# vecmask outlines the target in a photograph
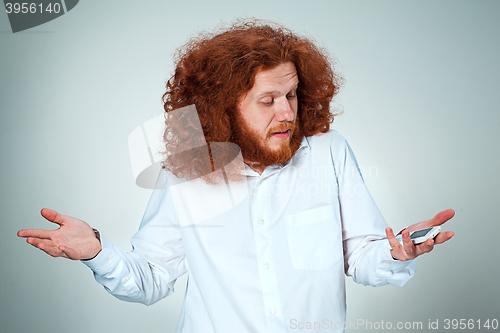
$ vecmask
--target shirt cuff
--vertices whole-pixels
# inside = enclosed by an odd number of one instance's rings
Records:
[[[116,253],[114,245],[105,237],[101,233],[101,252],[97,256],[90,260],[80,261],[83,263],[92,270],[93,270],[96,275],[105,276],[111,272],[117,267],[121,260],[118,254]]]
[[[416,269],[416,259],[404,261],[394,259],[390,253],[391,248],[388,240],[384,240],[381,259],[376,271],[376,277],[380,282],[384,281],[390,284],[401,287],[410,279],[414,276]]]

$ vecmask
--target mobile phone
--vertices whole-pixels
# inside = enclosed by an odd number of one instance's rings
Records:
[[[428,239],[429,239],[433,238],[437,236],[441,230],[441,226],[437,226],[424,229],[423,229],[410,232],[410,238],[415,245],[420,244],[424,242]],[[398,240],[402,245],[402,235],[399,235],[396,237]]]

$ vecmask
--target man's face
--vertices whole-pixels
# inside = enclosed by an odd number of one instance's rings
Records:
[[[298,128],[296,124],[298,104],[297,95],[298,78],[294,63],[286,62],[272,69],[258,72],[255,77],[254,85],[240,100],[238,106],[239,115],[235,135],[243,153],[243,157],[250,160],[246,162],[258,162],[267,165],[282,163],[289,160],[298,147],[291,147],[291,140],[297,142]]]

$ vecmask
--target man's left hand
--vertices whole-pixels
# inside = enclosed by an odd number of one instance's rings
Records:
[[[428,239],[423,243],[416,245],[413,244],[410,238],[410,232],[417,230],[428,228],[444,224],[444,223],[452,218],[455,214],[454,210],[450,209],[442,211],[436,215],[431,219],[411,225],[402,232],[403,245],[397,240],[391,228],[390,227],[386,228],[386,234],[391,248],[391,254],[394,259],[402,261],[410,260],[415,258],[422,254],[427,253],[433,250],[435,244],[440,244],[445,242],[452,238],[455,234],[451,231],[441,232],[433,239]]]

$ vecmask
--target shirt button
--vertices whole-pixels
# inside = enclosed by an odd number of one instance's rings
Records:
[[[272,314],[276,314],[277,312],[277,308],[272,308],[271,311]]]
[[[380,281],[383,281],[383,279],[381,278],[377,279]]]
[[[385,261],[386,264],[391,264],[391,261],[387,261],[389,260]]]
[[[265,223],[266,222],[262,219],[260,219],[259,222],[260,225],[264,225]]]
[[[270,264],[266,263],[264,266],[264,267],[266,270],[270,268]]]
[[[111,260],[113,257],[113,255],[111,254],[106,258],[109,260]]]
[[[129,280],[129,276],[127,276],[124,278],[126,282],[127,281]]]

